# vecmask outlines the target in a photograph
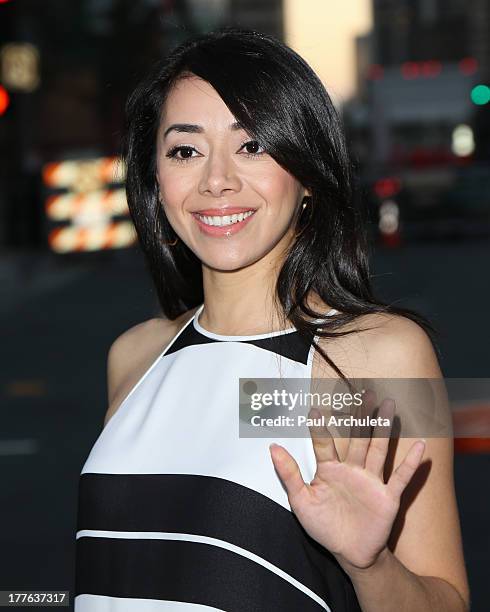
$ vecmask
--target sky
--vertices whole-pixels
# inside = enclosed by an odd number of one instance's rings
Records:
[[[339,106],[355,92],[355,57],[354,36],[370,31],[372,21],[371,0],[284,0],[284,18],[285,42],[301,55],[312,67],[321,79],[335,104]]]

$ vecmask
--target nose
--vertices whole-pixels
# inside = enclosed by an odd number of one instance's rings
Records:
[[[199,193],[202,195],[211,195],[215,197],[221,197],[226,191],[237,192],[241,189],[241,182],[236,171],[236,167],[228,151],[216,150],[210,154],[208,159],[203,166],[203,170],[199,184]]]

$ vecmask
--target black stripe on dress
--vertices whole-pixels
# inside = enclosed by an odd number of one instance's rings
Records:
[[[262,349],[281,355],[289,359],[306,365],[307,363],[310,346],[301,336],[297,331],[284,334],[280,334],[260,339],[240,340],[232,341],[243,344],[250,344]],[[211,338],[200,333],[191,323],[181,333],[165,353],[165,355],[169,355],[189,346],[214,343],[227,342],[232,340],[226,340]]]
[[[177,601],[205,605],[231,612],[248,612],[252,610],[268,612],[320,612],[325,609],[306,594],[274,573],[251,560],[228,550],[207,544],[186,541],[126,539],[90,537],[82,537],[77,539],[77,577],[74,594],[87,593],[107,596]]]
[[[180,533],[211,537],[228,542],[259,556],[285,572],[323,599],[335,610],[359,610],[352,584],[329,551],[321,546],[306,533],[293,513],[265,495],[240,484],[221,478],[189,474],[105,474],[85,473],[80,477],[78,530],[147,531]],[[264,571],[272,573],[253,561],[246,560],[255,566],[262,577]],[[227,556],[241,556],[227,550]],[[277,575],[274,581],[287,582]],[[172,546],[179,548],[183,543],[175,542]],[[348,601],[355,601],[356,605],[348,606]]]

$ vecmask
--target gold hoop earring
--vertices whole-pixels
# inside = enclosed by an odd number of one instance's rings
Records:
[[[161,244],[169,246],[173,246],[178,243],[178,239],[179,241],[178,236],[174,241],[170,242],[161,242]]]
[[[303,199],[302,208],[298,221],[302,218],[301,217],[307,205],[310,211],[310,217],[311,219],[312,210],[312,206],[311,202],[312,202],[311,196],[305,196]],[[299,237],[309,225],[309,220],[304,227],[298,232],[295,235],[295,239]]]
[[[154,229],[155,233],[160,233],[161,235],[160,219],[158,213],[158,209],[155,216]],[[172,246],[176,245],[179,240],[179,239],[178,235],[172,242],[161,241],[161,244],[168,246]],[[160,192],[157,197],[158,197],[159,204],[163,206],[163,203]],[[158,229],[157,227],[158,224]]]

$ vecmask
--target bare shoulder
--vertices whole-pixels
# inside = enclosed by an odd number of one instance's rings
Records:
[[[121,403],[141,377],[164,350],[168,344],[196,310],[192,309],[174,320],[159,317],[155,317],[135,325],[118,336],[110,346],[107,357],[107,380],[108,408],[104,420],[104,426],[117,410]]]
[[[320,339],[319,345],[344,373],[347,377],[354,378],[393,378],[440,377],[441,373],[432,341],[426,331],[416,322],[404,316],[388,313],[370,313],[359,317],[354,321],[338,330],[352,332],[333,340],[325,338]],[[337,375],[317,351],[315,355],[313,375],[320,376]]]
[[[437,378],[442,376],[431,340],[424,329],[417,323],[404,316],[389,313],[369,313],[336,330],[352,332],[344,336],[333,339],[321,337],[318,342],[320,347],[348,379]],[[339,378],[338,374],[324,359],[319,352],[315,350],[312,367],[312,378]],[[334,437],[336,449],[342,461],[346,456],[349,443],[349,437]]]

